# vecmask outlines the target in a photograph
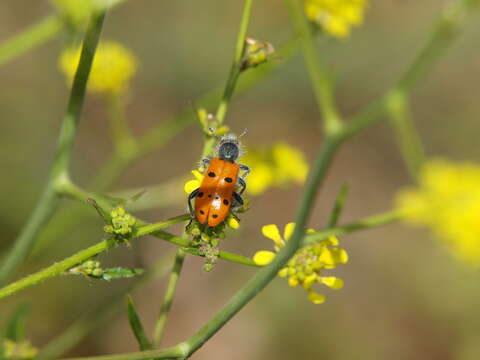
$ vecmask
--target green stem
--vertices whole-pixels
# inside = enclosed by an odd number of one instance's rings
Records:
[[[152,342],[154,347],[158,347],[161,343],[164,333],[166,325],[168,319],[174,296],[176,291],[177,285],[186,255],[182,248],[179,248],[177,251],[165,294],[162,305],[161,304],[160,312],[155,325]]]
[[[234,58],[231,67],[229,76],[221,99],[216,112],[216,119],[219,124],[223,124],[230,102],[232,98],[240,76],[242,72],[242,61],[245,51],[246,37],[252,8],[253,0],[245,0],[241,21],[236,43]],[[208,136],[205,141],[201,158],[204,158],[212,154],[213,149],[217,140],[215,136]]]
[[[345,204],[346,198],[348,191],[348,186],[344,184],[340,189],[337,195],[337,197],[335,201],[334,207],[331,213],[330,214],[329,219],[327,223],[327,228],[331,228],[337,225],[340,216]]]
[[[234,58],[231,69],[222,98],[216,112],[216,118],[221,125],[224,121],[228,106],[233,95],[241,69],[242,61],[245,50],[246,37],[248,29],[253,1],[254,0],[245,0],[241,21],[236,43]]]
[[[37,47],[42,45],[54,37],[60,30],[63,24],[62,20],[57,16],[49,16],[31,26],[19,34],[11,38],[4,41],[0,46],[0,66],[17,57]]]
[[[58,198],[55,187],[58,180],[62,180],[68,172],[76,132],[84,100],[86,87],[94,55],[99,39],[103,23],[105,12],[92,14],[85,36],[80,62],[74,78],[66,114],[63,121],[58,140],[58,145],[50,175],[50,179],[36,207],[15,242],[13,248],[0,268],[0,284],[4,283],[17,269],[25,259],[33,246],[39,232],[52,215],[57,204]]]
[[[336,109],[333,91],[331,81],[327,72],[323,67],[322,63],[315,45],[311,27],[306,18],[298,0],[286,0],[289,7],[289,11],[295,32],[301,43],[303,55],[313,88],[317,104],[322,114],[324,122],[324,126],[326,134],[333,134],[340,130],[342,124],[341,117]]]
[[[404,94],[410,93],[421,79],[425,77],[435,64],[458,37],[460,35],[462,26],[467,17],[468,10],[472,9],[480,4],[478,0],[460,0],[448,6],[438,21],[429,39],[410,65],[390,91],[386,93],[383,97],[375,101],[351,119],[346,125],[343,132],[343,137],[346,139],[362,131],[376,122],[382,119],[382,115],[388,113],[391,97],[395,96],[399,93]]]
[[[0,289],[0,299],[11,295],[21,290],[39,283],[46,280],[63,274],[69,269],[86,261],[94,256],[106,251],[107,250],[118,245],[118,241],[114,239],[107,239],[96,244],[73,255],[42,270],[17,281]],[[143,226],[137,229],[131,237],[135,238],[153,233],[177,223],[185,221],[186,216],[184,215],[166,221]]]
[[[322,240],[326,239],[331,236],[340,236],[345,235],[349,233],[361,230],[365,230],[373,228],[378,227],[398,221],[402,218],[400,214],[396,212],[390,212],[382,214],[368,217],[364,219],[340,226],[326,229],[315,233],[306,235],[303,241],[303,246],[309,245]]]
[[[412,117],[408,100],[407,95],[401,92],[391,94],[388,104],[388,111],[391,118],[399,146],[401,150],[402,156],[407,166],[408,171],[413,179],[417,178],[420,170],[425,159],[425,155],[422,143],[420,137],[417,132]]]

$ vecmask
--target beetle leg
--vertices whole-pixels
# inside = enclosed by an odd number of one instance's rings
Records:
[[[240,195],[241,196],[245,190],[247,185],[246,184],[245,180],[241,177],[238,177],[237,182],[238,184],[241,188],[238,195]]]
[[[244,171],[243,175],[239,176],[243,179],[245,179],[249,174],[251,170],[248,166],[243,164],[239,164],[239,168]]]
[[[233,195],[233,199],[232,210],[234,211],[242,206],[243,206],[244,202],[242,197],[241,196],[241,195],[236,192],[234,192]]]
[[[195,217],[194,210],[192,206],[191,202],[197,195],[199,191],[199,188],[197,188],[189,194],[188,199],[188,203],[189,211],[193,219]]]

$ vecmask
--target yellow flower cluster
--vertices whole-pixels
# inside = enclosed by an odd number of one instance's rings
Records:
[[[474,265],[480,265],[480,166],[472,163],[454,163],[443,160],[434,160],[425,164],[420,174],[418,186],[400,191],[396,200],[396,207],[408,222],[413,224],[428,226],[447,244],[455,256],[467,263]]]
[[[340,38],[344,38],[349,36],[351,31],[351,27],[360,25],[363,21],[365,9],[367,4],[367,0],[305,0],[304,6],[306,15],[308,19],[322,27],[325,31],[334,36]]]
[[[315,304],[319,304],[325,302],[325,296],[318,293],[311,288],[316,283],[321,283],[333,289],[341,289],[343,286],[343,280],[332,276],[322,276],[321,274],[324,269],[332,269],[341,264],[345,264],[348,260],[348,255],[345,250],[337,247],[339,245],[338,238],[331,237],[315,244],[304,247],[299,250],[278,273],[281,278],[287,278],[290,286],[293,287],[300,285],[308,292],[308,299]],[[295,227],[295,223],[289,223],[285,226],[283,239],[276,225],[267,225],[262,228],[262,233],[268,238],[274,241],[276,252],[280,251],[293,233]],[[253,257],[254,262],[262,266],[269,264],[276,256],[275,252],[262,250],[256,253]],[[308,233],[316,232],[309,228]]]
[[[38,354],[38,349],[34,347],[27,341],[22,341],[18,343],[8,339],[3,339],[3,354],[0,354],[0,358],[10,360],[25,360],[32,359]]]
[[[292,182],[303,183],[308,172],[308,166],[303,153],[299,150],[283,142],[278,142],[272,146],[264,148],[253,149],[243,156],[242,162],[253,170],[247,179],[247,193],[254,195],[258,195],[262,193],[272,186],[283,186]]]
[[[133,54],[129,50],[119,43],[111,41],[107,41],[99,44],[93,63],[88,85],[88,89],[95,93],[114,94],[118,94],[124,92],[128,87],[130,81],[137,69],[137,61]],[[61,69],[66,75],[70,84],[75,74],[79,61],[81,52],[81,48],[71,48],[64,51],[60,58],[59,64]]]

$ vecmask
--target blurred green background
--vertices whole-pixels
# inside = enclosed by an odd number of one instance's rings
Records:
[[[480,355],[480,273],[457,263],[430,233],[393,225],[343,237],[340,244],[349,252],[350,262],[334,271],[345,280],[345,289],[336,292],[325,288],[327,303],[315,306],[307,301],[304,291],[290,288],[284,280],[277,279],[193,356],[197,359],[398,359],[478,359]],[[120,41],[134,52],[141,64],[128,96],[127,114],[135,134],[145,133],[151,126],[168,120],[205,92],[226,82],[243,2],[128,0],[109,13],[102,38]],[[46,181],[68,95],[64,77],[58,70],[58,57],[66,39],[61,37],[0,67],[0,192],[0,249],[6,251],[28,217]],[[328,40],[320,50],[335,73],[338,105],[346,117],[383,93],[395,80],[429,36],[429,29],[446,2],[438,0],[371,0],[365,23],[348,40]],[[480,56],[478,16],[466,27],[465,32],[413,93],[413,115],[429,156],[478,161]],[[281,140],[301,149],[311,161],[322,140],[318,113],[302,58],[298,55],[287,62],[269,78],[235,99],[225,120],[235,133],[248,127],[247,147],[268,145]],[[348,182],[350,190],[342,222],[389,210],[396,190],[410,182],[390,128],[383,123],[354,138],[341,151],[321,193],[311,220],[312,227],[323,227],[339,186]],[[4,320],[18,302],[30,303],[32,309],[27,336],[40,348],[98,302],[128,286],[129,280],[106,282],[61,276],[1,301],[0,320]],[[172,345],[192,335],[253,273],[254,269],[220,261],[211,273],[203,272],[200,258],[188,257],[169,321],[164,345]],[[196,124],[155,152],[137,161],[115,182],[113,189],[153,185],[190,172],[201,153],[202,138]],[[275,223],[282,227],[292,219],[302,187],[271,189],[252,200],[251,210],[242,216],[242,227],[222,243],[222,248],[250,256],[259,249],[271,249],[272,243],[260,234],[261,225]],[[74,159],[73,178],[80,184],[86,184],[107,159],[112,147],[103,101],[89,94],[82,117]],[[78,205],[92,215],[58,238],[51,228],[41,238],[53,237],[51,247],[32,256],[17,276],[33,272],[102,239],[102,223],[86,205]],[[79,356],[136,351],[137,347],[124,310],[67,353]],[[293,35],[289,19],[283,2],[267,0],[255,2],[249,36],[271,42],[276,48]],[[54,11],[47,1],[5,0],[0,3],[0,40],[6,39]],[[142,264],[147,267],[174,247],[155,238],[143,238],[130,248],[117,248],[101,256],[102,263],[127,266]],[[133,296],[147,329],[151,331],[162,299],[166,279],[152,282]],[[185,212],[186,197],[180,183],[174,204],[137,214],[153,222]]]

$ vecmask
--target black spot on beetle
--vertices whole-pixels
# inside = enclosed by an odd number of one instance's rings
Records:
[[[209,194],[208,197],[211,198],[212,198],[212,194]]]
[[[213,218],[217,218],[219,216],[217,214],[213,214],[212,216]]]
[[[206,213],[202,210],[200,210],[200,214],[204,215]]]
[[[223,202],[223,204],[228,206],[229,205],[229,201],[226,199],[224,199]]]
[[[230,177],[226,177],[225,180],[226,182],[230,183],[234,180]]]
[[[218,196],[215,197],[216,201],[217,200],[221,198]]]
[[[214,172],[209,172],[208,175],[210,177],[215,177],[216,176]]]
[[[199,192],[197,195],[198,199],[199,198],[203,197],[204,193],[203,192]]]

